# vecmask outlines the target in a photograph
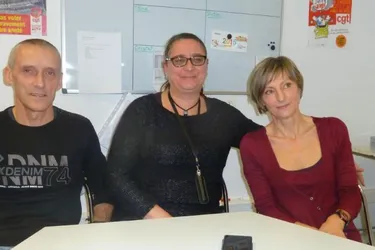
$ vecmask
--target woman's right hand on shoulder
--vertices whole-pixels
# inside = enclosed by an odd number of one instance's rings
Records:
[[[169,213],[159,206],[157,205],[155,205],[146,215],[144,218],[145,219],[149,219],[166,218],[170,218],[172,217]]]

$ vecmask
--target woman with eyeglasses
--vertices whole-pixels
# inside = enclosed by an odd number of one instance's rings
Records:
[[[108,156],[108,182],[114,198],[115,208],[113,218],[115,220],[150,218],[162,218],[174,216],[196,215],[222,212],[218,202],[222,196],[222,175],[231,147],[238,148],[242,137],[247,133],[263,127],[245,117],[240,111],[226,103],[215,98],[206,97],[203,93],[203,87],[207,74],[208,63],[207,50],[203,42],[196,35],[188,33],[181,33],[170,38],[165,47],[163,67],[167,81],[162,87],[160,92],[139,97],[130,104],[122,116],[113,137]],[[360,169],[358,177],[362,177]]]
[[[183,33],[174,36],[166,43],[163,66],[165,75],[167,79],[160,92],[140,97],[130,104],[123,115],[114,134],[108,157],[109,184],[117,204],[114,215],[115,220],[149,218],[161,218],[165,217],[216,213],[220,212],[219,202],[221,198],[222,173],[231,147],[238,147],[242,136],[248,132],[261,127],[247,118],[238,110],[226,103],[217,99],[204,96],[202,92],[207,73],[208,64],[207,51],[205,45],[195,34]]]

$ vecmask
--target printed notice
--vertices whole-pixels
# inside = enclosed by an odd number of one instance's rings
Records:
[[[78,60],[78,81],[79,93],[122,93],[122,70],[121,33],[104,33],[80,31],[77,36],[78,38],[77,48]]]
[[[248,42],[248,35],[243,33],[234,33],[226,31],[213,31],[212,33],[211,44],[211,48],[220,50],[236,52],[247,52]]]
[[[166,80],[163,69],[163,67],[162,65],[164,56],[162,51],[158,52],[154,52],[153,57],[153,66],[154,64],[153,71],[153,87],[155,91],[160,91],[160,89],[162,85]]]
[[[46,0],[20,0],[14,1],[0,1],[0,34],[17,35],[24,35],[43,36],[47,36],[47,27],[46,4]]]
[[[309,18],[308,22],[309,36],[309,41],[308,43],[309,47],[317,47],[346,48],[350,41],[349,41],[352,12],[352,0],[309,0]]]

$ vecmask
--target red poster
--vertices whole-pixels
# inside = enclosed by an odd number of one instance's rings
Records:
[[[310,44],[329,45],[333,45],[339,48],[343,48],[347,45],[350,26],[352,20],[351,16],[352,12],[352,0],[309,0],[309,10],[308,25],[311,31],[310,41],[309,42]]]
[[[46,0],[9,0],[7,1],[2,1],[6,3],[0,3],[0,34],[28,35],[39,35],[43,36],[47,35],[46,4]]]

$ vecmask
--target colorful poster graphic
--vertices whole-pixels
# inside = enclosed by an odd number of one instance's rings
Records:
[[[47,36],[46,0],[5,0],[0,2],[0,34],[19,35]]]
[[[248,42],[248,36],[247,34],[239,33],[233,33],[226,31],[214,31],[212,32],[211,43],[211,48],[214,49],[229,51],[236,52],[247,52]]]
[[[309,46],[316,47],[325,47],[346,48],[350,41],[349,42],[351,20],[352,6],[352,0],[309,0],[309,18],[308,22],[309,30]]]

